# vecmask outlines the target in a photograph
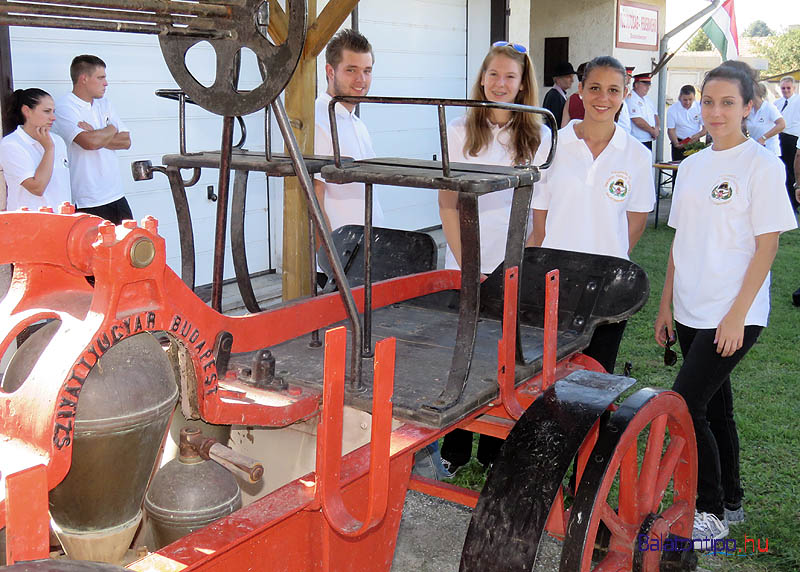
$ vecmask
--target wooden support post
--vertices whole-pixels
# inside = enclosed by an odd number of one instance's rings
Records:
[[[285,106],[300,148],[304,155],[314,153],[314,105],[316,94],[316,57],[324,50],[327,43],[357,4],[359,0],[330,0],[317,18],[317,0],[308,0],[308,32],[303,56],[285,92]],[[309,247],[309,219],[306,200],[297,179],[293,177],[284,179],[282,286],[283,300],[286,301],[310,294],[311,253]],[[281,28],[277,20],[271,30],[277,31]]]

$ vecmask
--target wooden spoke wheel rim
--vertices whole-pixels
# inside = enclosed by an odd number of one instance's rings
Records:
[[[602,428],[582,475],[567,527],[560,571],[601,572],[638,570],[649,572],[661,570],[662,564],[671,559],[692,559],[679,551],[650,550],[656,540],[660,543],[671,537],[691,538],[695,505],[697,474],[697,451],[692,421],[684,401],[677,393],[645,388],[628,397]],[[612,506],[610,499],[614,482],[618,483],[618,506]],[[665,494],[672,483],[672,499],[665,500]],[[642,549],[644,538],[648,541],[648,550]],[[682,569],[680,564],[663,569]]]

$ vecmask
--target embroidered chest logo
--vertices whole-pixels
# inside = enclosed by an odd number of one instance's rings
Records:
[[[621,201],[625,199],[630,189],[630,182],[628,174],[624,172],[614,172],[606,183],[605,188],[607,196],[616,201]]]
[[[715,203],[720,204],[728,202],[733,196],[736,189],[736,186],[734,182],[730,180],[722,180],[714,186],[711,192],[711,200]]]

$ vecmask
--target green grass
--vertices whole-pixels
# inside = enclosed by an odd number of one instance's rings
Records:
[[[800,231],[783,234],[772,274],[772,308],[770,322],[757,343],[732,374],[736,416],[741,442],[741,474],[745,491],[746,522],[732,529],[730,537],[736,539],[737,547],[744,547],[744,536],[769,541],[769,552],[752,556],[701,556],[700,565],[707,569],[726,572],[800,571],[800,432],[797,427],[800,416],[800,327],[800,309],[791,305],[791,293],[800,286]],[[670,388],[681,363],[673,367],[663,366],[663,350],[655,344],[652,327],[656,316],[673,231],[665,226],[648,228],[633,254],[633,260],[645,269],[650,279],[651,294],[645,307],[629,320],[617,362],[619,372],[626,361],[633,362],[632,376],[640,381],[634,388],[645,386]],[[474,460],[455,477],[456,484],[480,489],[485,477],[480,464]]]

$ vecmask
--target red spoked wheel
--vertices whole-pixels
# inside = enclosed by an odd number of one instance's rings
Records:
[[[630,396],[600,429],[600,434],[583,472],[567,526],[560,570],[564,572],[691,570],[696,566],[696,557],[690,549],[695,503],[697,475],[697,451],[692,421],[684,401],[677,393],[645,388]]]

